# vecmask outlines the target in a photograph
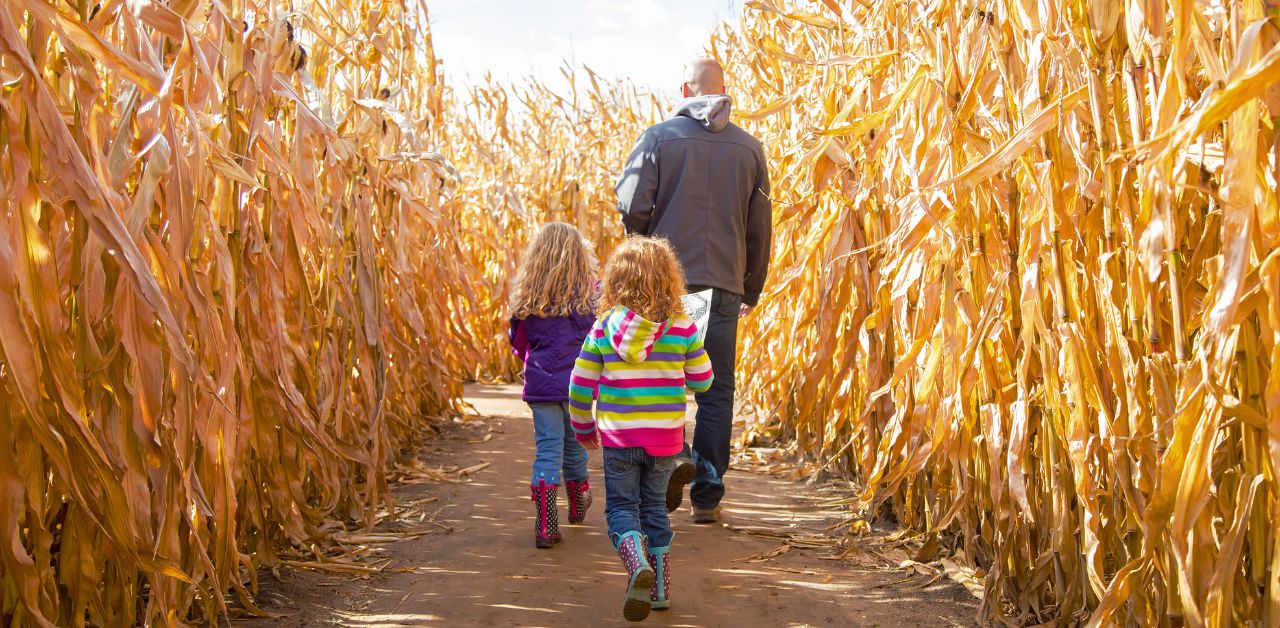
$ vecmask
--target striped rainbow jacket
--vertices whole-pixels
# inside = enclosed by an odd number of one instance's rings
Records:
[[[647,320],[626,307],[618,306],[601,316],[587,335],[571,375],[569,390],[571,424],[579,441],[589,440],[598,428],[601,446],[615,448],[643,447],[650,456],[674,456],[683,449],[686,405],[686,387],[696,392],[706,392],[713,380],[712,368],[693,320],[683,314],[674,319],[659,323]],[[591,407],[596,400],[594,418]]]

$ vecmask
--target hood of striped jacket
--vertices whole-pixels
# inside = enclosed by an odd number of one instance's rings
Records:
[[[617,306],[606,315],[603,327],[606,335],[613,349],[625,362],[635,364],[644,362],[648,357],[655,343],[669,328],[669,320],[659,323],[648,320],[624,306]]]

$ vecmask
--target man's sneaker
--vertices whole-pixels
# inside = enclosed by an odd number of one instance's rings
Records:
[[[668,512],[674,512],[682,504],[684,486],[692,482],[696,475],[696,467],[690,458],[683,454],[677,454],[677,464],[670,477],[666,494],[666,506]]]
[[[717,523],[720,518],[720,507],[718,506],[707,508],[701,508],[696,505],[692,507],[692,514],[691,519],[694,524],[708,524]]]

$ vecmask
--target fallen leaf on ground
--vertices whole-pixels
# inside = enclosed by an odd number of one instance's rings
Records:
[[[741,562],[754,563],[767,561],[787,553],[792,549],[792,545],[783,545],[767,551],[761,554],[753,556],[735,559],[731,562]]]

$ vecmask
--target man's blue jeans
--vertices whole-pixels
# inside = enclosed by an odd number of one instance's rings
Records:
[[[564,480],[573,481],[583,481],[588,479],[588,455],[585,449],[578,443],[570,426],[568,404],[564,403],[529,404],[532,411],[536,449],[531,475],[531,485],[537,485],[539,480],[544,480],[547,484],[562,485]]]
[[[703,346],[712,364],[714,379],[708,392],[696,393],[697,408],[692,451],[686,446],[686,454],[690,454],[697,470],[695,478],[690,487],[690,500],[695,507],[711,509],[718,506],[725,493],[723,478],[729,467],[733,420],[735,387],[736,336],[742,298],[738,295],[717,289],[713,293],[709,318]],[[691,286],[690,291],[702,289]]]
[[[652,457],[642,448],[607,448],[603,449],[604,473],[606,495],[605,516],[610,537],[615,546],[621,535],[634,530],[641,531],[648,539],[649,547],[666,547],[670,545],[672,536],[665,500],[667,484],[676,464],[675,456]]]

